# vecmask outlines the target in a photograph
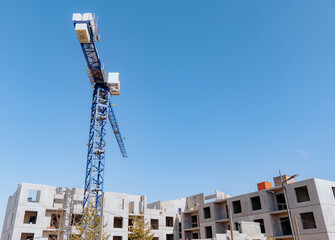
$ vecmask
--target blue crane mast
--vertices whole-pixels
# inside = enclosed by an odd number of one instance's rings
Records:
[[[127,159],[127,155],[123,140],[110,100],[112,95],[120,95],[120,85],[118,73],[108,73],[107,77],[99,57],[96,47],[95,42],[100,40],[95,19],[93,14],[89,13],[80,14],[75,12],[72,19],[79,42],[83,51],[87,66],[87,73],[93,89],[89,137],[85,181],[83,208],[90,207],[94,207],[101,218],[102,199],[104,180],[105,157],[106,139],[106,133],[107,117],[111,125],[120,149],[123,157]]]

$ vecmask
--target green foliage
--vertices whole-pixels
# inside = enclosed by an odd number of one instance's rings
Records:
[[[71,235],[71,240],[105,240],[109,239],[109,235],[106,234],[105,229],[106,225],[103,226],[101,230],[102,234],[102,238],[99,238],[99,228],[101,219],[96,210],[92,207],[86,207],[84,213],[82,214],[82,218],[80,222],[75,222],[74,224],[76,231],[76,232]]]
[[[143,215],[139,216],[141,217],[135,216],[132,222],[133,224],[130,226],[129,227],[130,234],[129,235],[129,240],[152,240],[154,235],[154,234],[151,233],[152,229],[148,221],[146,221]]]

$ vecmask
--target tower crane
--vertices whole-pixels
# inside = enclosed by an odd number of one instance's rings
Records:
[[[123,157],[127,159],[127,155],[121,134],[113,109],[110,99],[112,95],[120,95],[120,88],[119,73],[110,73],[106,76],[104,68],[99,57],[95,43],[100,40],[97,24],[94,14],[90,13],[74,13],[72,19],[76,34],[85,57],[87,67],[86,69],[93,91],[89,136],[85,181],[83,208],[92,207],[96,209],[98,215],[101,217],[102,198],[104,181],[105,156],[106,140],[106,126],[108,117]]]

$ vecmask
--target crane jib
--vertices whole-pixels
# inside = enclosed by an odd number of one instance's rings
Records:
[[[94,36],[91,29],[89,21],[74,21],[74,25],[79,23],[83,23],[87,24],[88,28],[87,27],[90,37],[90,42],[88,43],[80,43],[86,61],[87,67],[92,73],[92,75],[88,77],[93,77],[94,84],[98,83],[103,84],[101,83],[107,82],[106,79],[98,53],[97,49],[96,48],[94,40]]]

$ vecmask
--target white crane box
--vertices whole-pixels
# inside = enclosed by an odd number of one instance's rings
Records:
[[[88,27],[86,23],[76,23],[75,25],[75,29],[77,36],[78,39],[80,43],[90,43],[90,35],[88,29]]]
[[[79,13],[73,13],[73,17],[72,19],[73,23],[75,21],[82,21],[82,15]]]
[[[110,90],[111,95],[120,95],[120,88],[119,73],[117,72],[113,73],[108,73],[108,80],[107,84]]]

